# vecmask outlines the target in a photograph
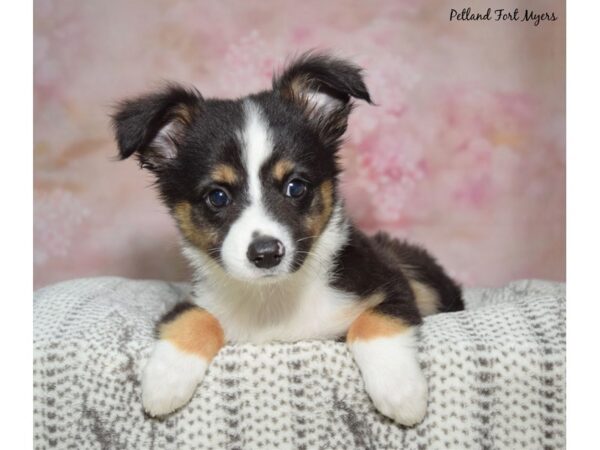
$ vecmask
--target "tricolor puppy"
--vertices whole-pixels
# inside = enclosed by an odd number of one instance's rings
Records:
[[[417,360],[415,330],[425,315],[462,309],[461,290],[422,248],[397,241],[381,233],[369,238],[355,228],[346,215],[338,190],[339,165],[337,155],[354,99],[371,102],[359,68],[348,62],[322,54],[309,53],[299,58],[273,79],[272,89],[235,100],[205,99],[197,91],[171,85],[161,91],[121,103],[113,119],[120,155],[123,159],[135,154],[143,167],[154,172],[161,197],[174,218],[182,235],[183,251],[196,271],[190,301],[169,312],[158,324],[158,340],[142,377],[143,405],[150,415],[165,415],[188,403],[212,359],[226,342],[263,342],[345,338],[364,378],[366,390],[381,413],[406,426],[423,420],[427,403],[427,384]]]

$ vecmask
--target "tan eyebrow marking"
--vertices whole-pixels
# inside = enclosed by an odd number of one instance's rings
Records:
[[[211,173],[211,178],[215,183],[236,184],[238,181],[238,176],[235,170],[232,166],[225,164],[220,164],[215,167]]]
[[[282,182],[285,176],[292,172],[295,166],[293,162],[289,160],[282,159],[275,164],[273,168],[273,175],[276,180]]]

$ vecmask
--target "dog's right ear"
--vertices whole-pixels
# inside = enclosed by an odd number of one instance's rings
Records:
[[[178,150],[185,128],[191,124],[195,116],[200,110],[203,100],[199,92],[184,88],[178,85],[170,84],[158,92],[121,102],[112,117],[112,122],[118,146],[120,159],[124,159],[136,153],[142,167],[157,172],[168,165],[177,156]]]

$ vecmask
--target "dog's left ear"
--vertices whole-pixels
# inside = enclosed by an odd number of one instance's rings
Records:
[[[320,135],[329,143],[336,144],[346,130],[348,117],[353,107],[352,98],[360,99],[372,104],[367,88],[364,83],[361,68],[347,61],[318,53],[306,53],[291,63],[279,76],[275,76],[273,80],[273,90],[279,93],[283,98],[296,104],[301,107],[305,115],[315,124]]]

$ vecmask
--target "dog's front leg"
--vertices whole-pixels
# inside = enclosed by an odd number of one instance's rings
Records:
[[[417,357],[415,328],[398,318],[373,310],[366,310],[354,321],[347,333],[347,342],[362,374],[367,392],[380,412],[402,425],[413,425],[420,422],[426,414],[428,392],[426,380],[421,370]]]
[[[191,399],[196,388],[201,381],[210,362],[224,344],[224,334],[221,326],[216,318],[205,310],[189,303],[183,303],[178,305],[161,320],[158,326],[158,340],[142,375],[142,398],[144,409],[153,416],[160,416],[170,413],[184,405]]]

